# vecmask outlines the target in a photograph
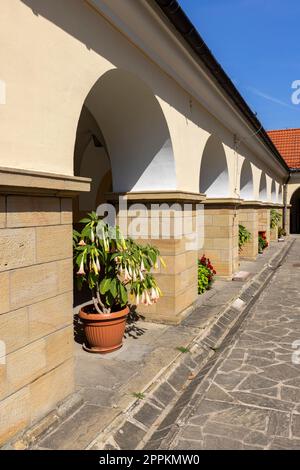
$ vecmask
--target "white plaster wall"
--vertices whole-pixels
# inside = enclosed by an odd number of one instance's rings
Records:
[[[166,139],[142,173],[139,167],[140,173],[134,184],[129,183],[132,167],[125,168],[120,156],[116,157],[117,151],[113,148],[114,164],[123,173],[124,181],[119,180],[114,170],[115,188],[162,189],[161,184],[166,189],[175,189],[199,192],[200,165],[203,151],[209,135],[215,135],[222,141],[227,159],[229,182],[229,196],[235,196],[237,190],[238,156],[234,149],[234,140],[230,121],[221,122],[212,115],[193,97],[103,17],[81,0],[66,0],[62,2],[47,0],[2,0],[0,22],[0,78],[6,85],[5,104],[0,105],[0,166],[72,175],[74,170],[74,148],[77,125],[83,104],[95,83],[108,72],[116,69],[129,71],[151,90],[165,117],[167,129]],[[117,111],[114,119],[118,120],[118,101],[115,96],[108,96],[112,109]],[[251,162],[259,168],[261,161],[252,155]],[[206,88],[199,82],[199,93]],[[139,163],[146,157],[141,151]],[[248,158],[247,152],[239,151],[242,156]],[[159,39],[153,36],[153,43]]]
[[[268,181],[266,176],[265,173],[261,172],[260,182],[259,189],[259,200],[263,202],[267,202],[269,200],[268,193]]]
[[[102,147],[96,147],[91,139],[83,155],[81,163],[80,174],[81,176],[92,177],[91,191],[87,193],[81,193],[79,197],[79,211],[87,211],[96,210],[97,206],[96,202],[97,200],[97,195],[99,186],[104,176],[110,169],[110,163],[104,148]]]
[[[200,183],[199,191],[206,194],[209,198],[229,197],[230,193],[229,172],[225,150],[222,142],[214,134],[208,139],[203,152],[201,160]]]
[[[271,202],[276,203],[277,201],[277,194],[276,183],[273,179],[272,181],[271,184]]]
[[[113,179],[113,188],[115,192],[158,190],[172,190],[177,189],[175,165],[175,161],[172,144],[166,120],[159,103],[149,88],[138,78],[126,71],[115,69],[103,75],[93,87],[86,100],[86,105],[96,120],[104,136],[111,162]]]

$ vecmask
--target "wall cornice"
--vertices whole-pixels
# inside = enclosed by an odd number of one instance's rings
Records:
[[[40,193],[60,195],[74,195],[83,192],[90,192],[91,179],[89,178],[71,176],[25,170],[0,167],[0,193],[29,193]]]
[[[154,1],[150,0],[145,2],[130,2],[130,7],[127,0],[84,0],[89,4],[112,24],[149,58],[191,95],[226,128],[232,133],[237,135],[240,140],[244,140],[249,149],[272,171],[280,178],[284,179],[288,175],[286,170],[257,135],[253,135],[253,129],[239,110],[235,108],[223,91],[212,79],[207,71],[199,62],[193,51],[189,49],[180,35],[170,24]]]

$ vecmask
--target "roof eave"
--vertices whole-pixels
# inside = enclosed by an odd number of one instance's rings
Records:
[[[267,146],[274,156],[286,171],[291,171],[278,150],[275,146],[260,122],[252,111],[231,80],[214,56],[188,17],[180,6],[177,0],[154,0],[173,25],[192,49],[197,56],[209,71],[211,75],[219,84],[233,103],[242,113],[257,134]]]

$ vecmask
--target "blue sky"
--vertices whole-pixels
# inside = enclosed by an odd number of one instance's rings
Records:
[[[202,36],[206,43],[245,99],[267,130],[285,128],[300,127],[300,104],[296,105],[292,103],[291,96],[294,91],[291,86],[293,81],[300,80],[300,0],[179,0],[180,4]]]

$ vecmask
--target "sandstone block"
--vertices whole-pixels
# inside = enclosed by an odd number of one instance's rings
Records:
[[[72,199],[70,198],[61,198],[61,224],[72,224],[73,218],[73,214]]]
[[[30,421],[30,396],[28,388],[24,388],[1,402],[0,403],[0,446],[2,445],[10,439],[16,434],[28,425]]]
[[[0,273],[0,314],[9,311],[9,274],[7,273]]]
[[[72,292],[69,292],[31,305],[28,309],[28,325],[30,342],[32,341],[52,333],[55,331],[72,323],[73,318],[72,309]]]
[[[39,263],[41,263],[58,260],[70,257],[72,256],[72,225],[58,225],[58,226],[36,227],[36,239],[37,261]]]
[[[41,418],[53,409],[57,404],[63,400],[74,391],[74,378],[73,371],[74,367],[73,360],[72,358],[53,370],[47,373],[29,385],[30,393],[30,407],[31,421],[33,422]]]
[[[26,266],[33,265],[35,262],[35,231],[31,228],[23,228],[19,229],[5,229],[0,231],[0,271],[4,271]]]
[[[22,227],[48,225],[56,225],[60,224],[60,202],[59,198],[51,197],[15,196],[7,196],[7,227]]]
[[[73,347],[74,343],[73,332],[73,325],[62,329],[50,335],[45,338],[46,344],[47,366],[47,370],[50,370],[56,367],[72,357],[73,355]]]
[[[10,272],[10,304],[12,309],[16,309],[54,296],[57,294],[58,284],[58,276],[56,263],[48,263],[44,264],[25,268]]]
[[[5,341],[6,350],[6,354],[18,349],[28,344],[29,339],[28,334],[28,323],[27,308],[22,308],[22,309],[14,311],[1,315],[0,316],[0,341]]]
[[[12,393],[30,383],[46,372],[46,356],[45,341],[42,339],[26,346],[12,353],[7,355],[7,361],[6,365],[7,369],[7,389],[8,393]]]
[[[6,225],[6,201],[4,196],[0,196],[0,228],[4,228]]]

